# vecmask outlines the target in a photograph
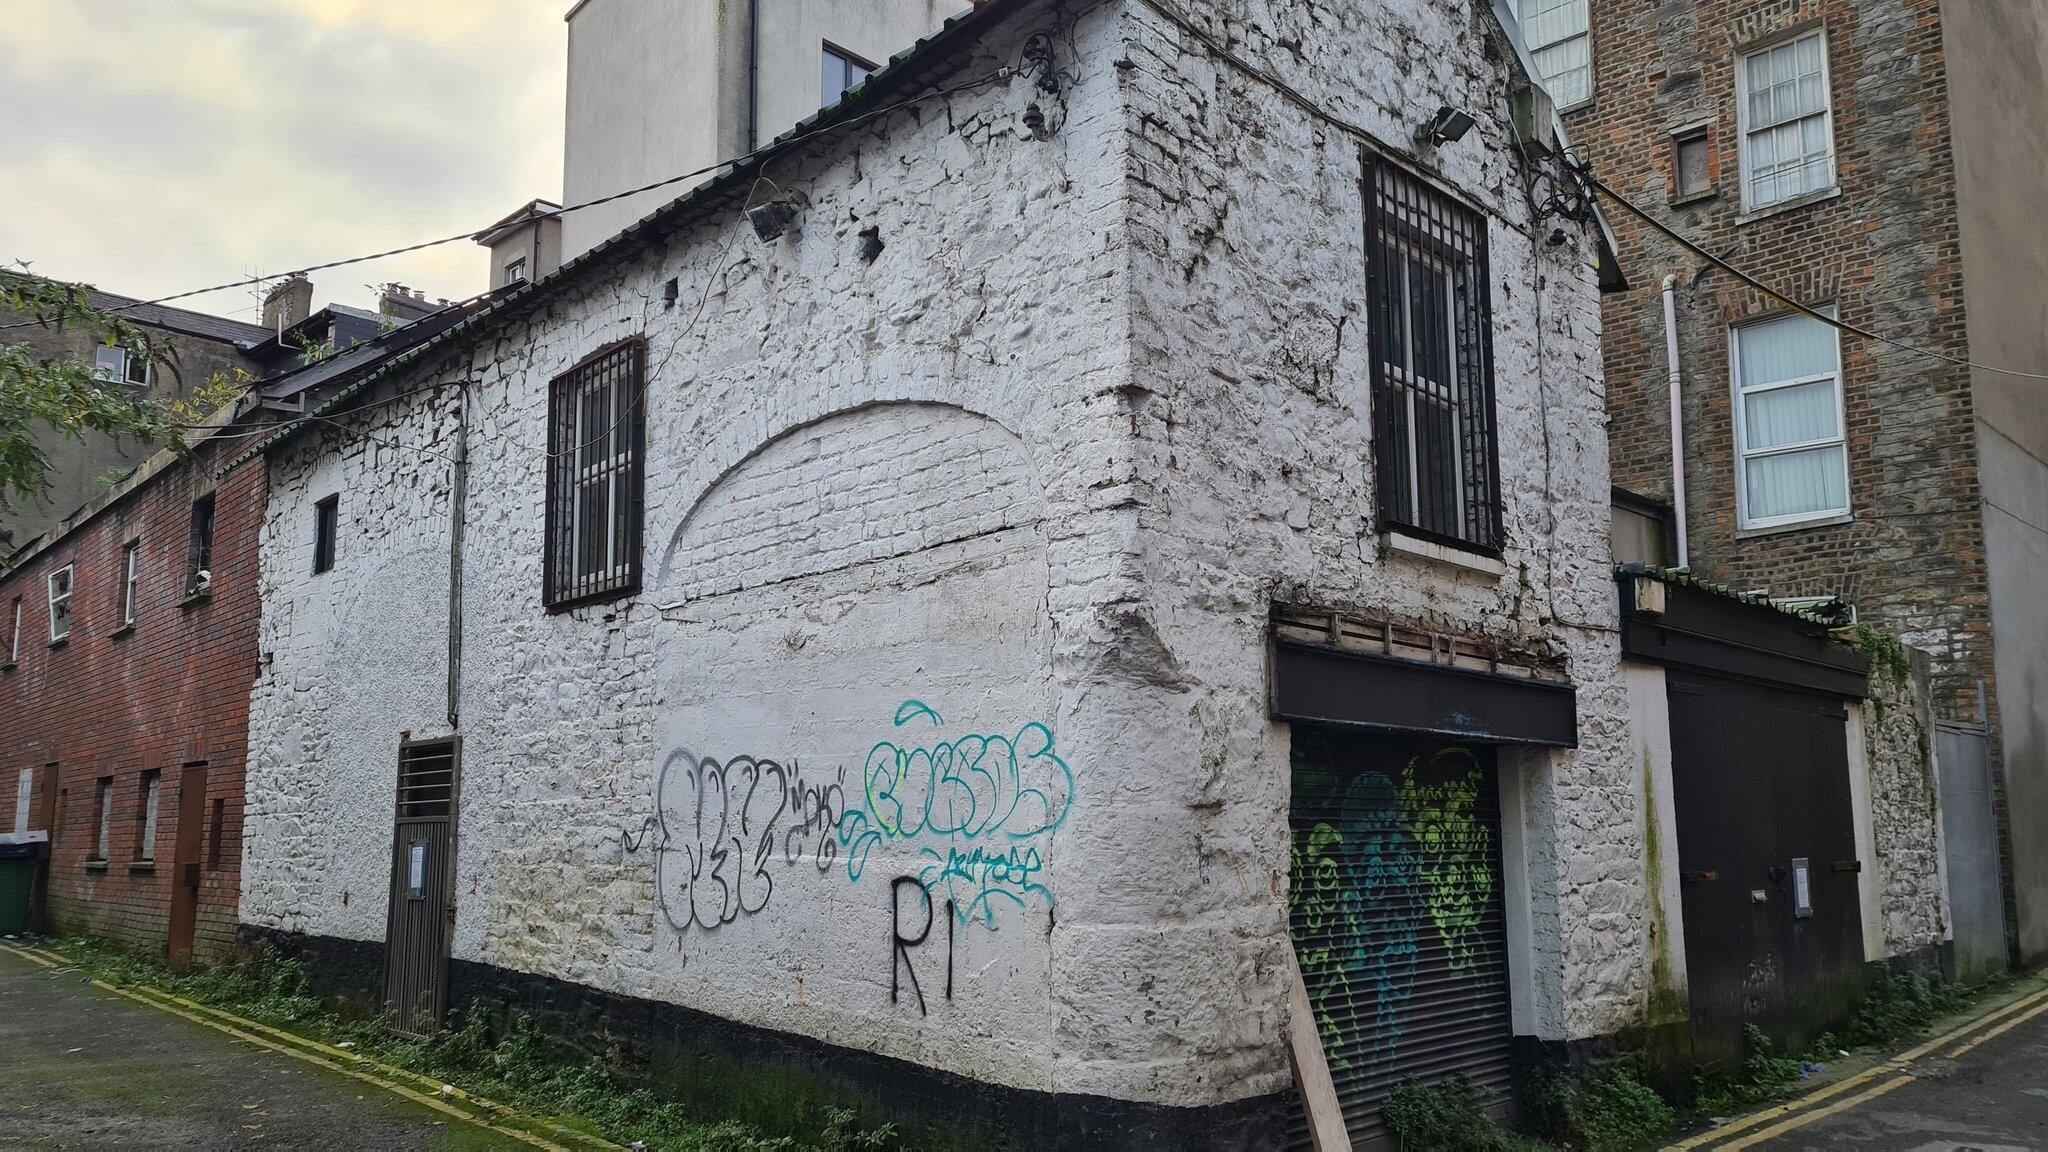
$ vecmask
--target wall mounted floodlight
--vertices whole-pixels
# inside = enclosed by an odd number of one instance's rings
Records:
[[[747,211],[747,217],[762,243],[772,243],[791,230],[798,216],[797,206],[788,199],[778,198],[750,207]]]
[[[1417,144],[1427,147],[1434,147],[1461,140],[1477,122],[1470,113],[1446,104],[1440,108],[1434,116],[1414,133]]]

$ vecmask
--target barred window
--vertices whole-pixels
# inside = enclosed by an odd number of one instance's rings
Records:
[[[1502,545],[1494,398],[1488,262],[1484,221],[1474,212],[1383,159],[1368,156],[1367,240],[1374,427],[1380,527],[1400,529],[1466,549],[1496,554]]]
[[[553,382],[551,389],[544,584],[544,600],[550,611],[636,594],[640,587],[644,437],[644,343],[637,338],[602,350]]]

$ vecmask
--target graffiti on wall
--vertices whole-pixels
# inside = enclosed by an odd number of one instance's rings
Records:
[[[1491,830],[1479,814],[1480,791],[1488,780],[1469,751],[1448,749],[1411,759],[1396,783],[1389,775],[1369,771],[1352,774],[1296,772],[1297,806],[1309,818],[1296,820],[1291,863],[1290,919],[1311,1007],[1333,1069],[1391,1059],[1401,1042],[1423,952],[1440,943],[1452,971],[1471,971],[1478,962],[1479,931],[1498,884]]]
[[[886,857],[904,877],[891,886],[893,900],[906,880],[921,892],[926,911],[941,903],[950,923],[995,925],[1000,912],[1037,906],[1051,914],[1057,903],[1047,879],[1051,837],[1066,821],[1077,783],[1049,725],[1032,721],[1007,734],[967,733],[946,738],[940,713],[914,699],[896,709],[890,735],[870,745],[854,780],[845,766],[817,774],[799,765],[747,754],[722,759],[679,747],[665,756],[656,781],[656,813],[623,835],[628,854],[652,848],[658,897],[667,922],[678,933],[716,930],[770,907],[780,874],[799,867],[826,877],[843,861],[846,883],[858,885],[872,862]],[[924,941],[903,943],[903,904],[892,909],[899,952]]]

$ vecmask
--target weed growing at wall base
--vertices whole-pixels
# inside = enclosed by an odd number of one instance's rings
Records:
[[[423,1074],[571,1129],[618,1142],[697,1152],[861,1152],[910,1146],[891,1125],[864,1125],[853,1110],[815,1102],[790,1113],[797,1122],[778,1131],[694,1108],[639,1085],[615,1060],[600,1057],[547,1035],[527,1017],[502,1018],[480,1006],[459,1015],[448,1029],[424,1040],[399,1037],[386,1030],[381,1019],[337,1012],[312,995],[300,965],[266,950],[256,951],[235,968],[204,968],[181,974],[109,943],[70,937],[56,946],[85,972],[114,984],[156,989],[354,1052],[406,1071]],[[728,1078],[746,1071],[729,1068]]]
[[[1428,1085],[1411,1080],[1395,1090],[1381,1107],[1381,1119],[1398,1140],[1402,1152],[1514,1152],[1533,1147],[1499,1125],[1486,1110],[1490,1095],[1462,1074]]]

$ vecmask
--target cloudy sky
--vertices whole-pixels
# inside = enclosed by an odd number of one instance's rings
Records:
[[[481,228],[534,197],[560,195],[566,0],[0,0],[0,264],[29,260],[36,271],[135,296],[150,297]],[[484,250],[462,242],[424,253],[315,275],[316,301],[372,305],[372,285],[397,280],[442,297],[468,296],[486,287]],[[254,321],[254,301],[246,289],[197,298],[184,306]]]

